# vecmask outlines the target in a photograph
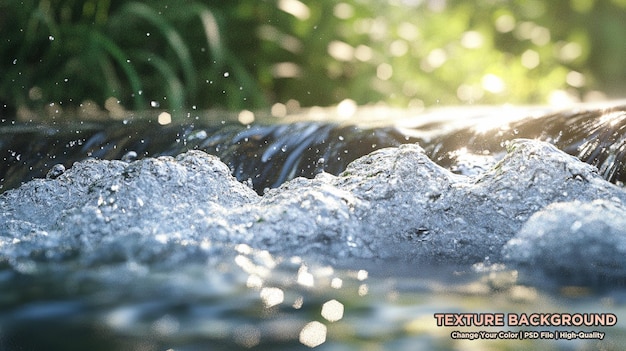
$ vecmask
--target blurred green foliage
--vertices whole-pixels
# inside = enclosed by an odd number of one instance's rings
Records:
[[[0,100],[6,111],[54,111],[72,109],[140,110],[157,107],[176,112],[190,109],[223,108],[233,110],[266,108],[277,102],[297,101],[302,106],[335,104],[350,97],[360,105],[382,101],[400,107],[481,103],[543,103],[565,97],[571,100],[591,99],[604,94],[614,97],[625,94],[626,67],[621,60],[626,54],[626,0],[475,0],[343,0],[239,0],[126,1],[116,0],[0,0]]]

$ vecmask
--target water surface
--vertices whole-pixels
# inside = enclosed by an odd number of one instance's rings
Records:
[[[348,125],[340,121],[301,121],[288,124],[186,123],[162,127],[149,122],[84,125],[69,132],[54,125],[28,125],[3,129],[2,145],[7,156],[0,219],[0,348],[8,350],[114,350],[297,349],[358,350],[407,349],[459,350],[476,349],[618,350],[625,341],[624,314],[624,191],[619,185],[623,164],[623,112],[615,106],[555,112],[541,108],[468,110],[464,119],[451,119],[449,109],[396,120],[393,125]],[[503,326],[499,327],[437,326],[434,313],[613,313],[619,318],[615,326]],[[604,339],[471,340],[453,339],[454,331],[531,332],[605,332]],[[44,176],[58,162],[68,169]],[[204,151],[220,156],[220,160],[204,155]],[[577,156],[569,157],[550,144]]]

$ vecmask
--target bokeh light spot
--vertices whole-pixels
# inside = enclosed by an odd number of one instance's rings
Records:
[[[393,69],[391,65],[387,63],[383,63],[377,66],[377,77],[382,80],[390,80],[393,74]]]
[[[331,322],[337,321],[343,318],[344,310],[344,305],[336,300],[334,299],[324,303],[322,307],[321,315],[327,320]]]
[[[329,43],[327,50],[329,55],[330,55],[335,59],[339,61],[350,61],[354,56],[354,48],[348,44],[344,42],[335,40]]]
[[[299,341],[303,344],[307,346],[312,348],[318,346],[322,344],[326,341],[327,327],[323,324],[317,321],[313,321],[305,325],[301,331],[299,337]]]
[[[300,20],[307,20],[310,16],[310,10],[308,6],[301,2],[297,0],[278,0],[278,7],[283,11],[292,15]]]
[[[484,43],[484,40],[483,35],[476,31],[468,31],[463,34],[463,35],[461,39],[461,45],[469,49],[476,49],[482,47]]]
[[[532,69],[537,67],[540,63],[540,57],[539,55],[536,51],[528,49],[521,56],[521,61],[522,65],[528,69]]]
[[[172,119],[171,114],[170,114],[166,112],[163,112],[159,114],[157,120],[160,125],[166,125],[171,123],[172,121]]]
[[[505,33],[511,32],[515,27],[516,23],[516,21],[514,17],[508,14],[505,14],[498,17],[495,22],[495,27],[498,32]]]
[[[488,74],[483,77],[482,81],[482,85],[485,90],[492,93],[497,94],[502,92],[505,90],[506,86],[503,80],[499,77],[493,74]]]
[[[279,288],[271,287],[267,287],[260,290],[260,296],[264,303],[267,308],[275,306],[281,304],[284,300],[284,291]]]

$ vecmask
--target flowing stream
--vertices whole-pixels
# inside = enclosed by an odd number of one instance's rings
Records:
[[[599,106],[582,105],[563,110],[535,107],[446,108],[414,113],[362,109],[351,123],[326,111],[323,121],[295,116],[290,121],[262,119],[247,125],[229,119],[215,120],[193,117],[163,126],[145,117],[116,122],[15,124],[0,126],[1,179],[0,212],[0,350],[222,350],[245,349],[405,350],[530,349],[561,350],[619,350],[626,341],[624,321],[626,269],[626,168],[626,107],[616,103]],[[573,315],[616,315],[617,321],[608,325],[568,325],[559,321],[495,325],[438,325],[434,314]]]

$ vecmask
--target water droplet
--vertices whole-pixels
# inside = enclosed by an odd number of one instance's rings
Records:
[[[226,72],[222,75],[226,78],[229,77],[230,73],[228,72]]]
[[[157,108],[161,105],[156,101],[151,101],[150,103],[151,107],[156,108]]]
[[[316,175],[322,173],[324,173],[324,168],[325,160],[323,157],[317,160],[315,168],[314,173]]]
[[[54,36],[51,35],[47,38],[51,41],[54,41],[55,40]]]
[[[190,135],[190,136],[186,139],[190,141],[193,140],[203,140],[207,138],[208,136],[207,132],[204,130],[200,130]]]
[[[49,171],[46,176],[47,179],[55,179],[57,178],[65,172],[65,167],[61,164],[55,164]]]

